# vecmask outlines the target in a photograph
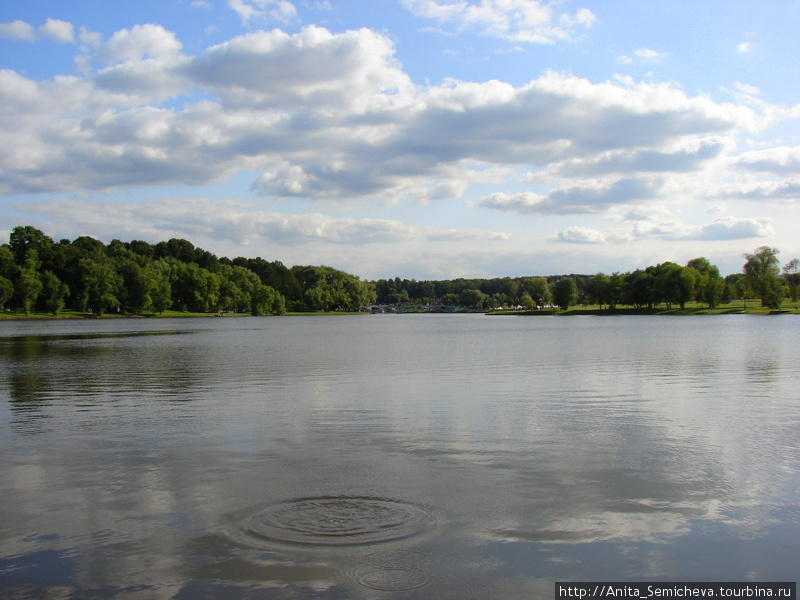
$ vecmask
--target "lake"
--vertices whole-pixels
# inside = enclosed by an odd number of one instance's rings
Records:
[[[800,319],[790,315],[564,317],[456,315],[369,315],[358,316],[0,322],[0,598],[246,599],[552,599],[555,581],[797,581],[800,566]]]

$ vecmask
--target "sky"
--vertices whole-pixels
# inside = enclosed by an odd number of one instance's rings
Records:
[[[122,3],[99,0],[5,0],[0,3],[0,241],[17,225],[34,225],[56,240],[88,235],[104,241],[185,239],[220,256],[261,257],[288,265],[328,265],[370,280],[389,277],[436,279],[626,272],[667,261],[682,263],[704,255],[725,274],[741,272],[744,254],[764,245],[779,249],[781,264],[800,256],[800,0],[613,0],[144,0]]]

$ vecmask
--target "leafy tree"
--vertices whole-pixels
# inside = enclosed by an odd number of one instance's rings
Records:
[[[37,261],[41,261],[48,267],[53,255],[54,242],[51,238],[38,229],[31,226],[17,226],[12,231],[9,238],[9,247],[13,254],[17,265],[23,265],[30,259],[31,251],[35,251],[37,257]],[[41,263],[37,262],[34,268],[38,269]]]
[[[328,291],[322,287],[312,287],[305,292],[304,297],[305,303],[308,309],[312,311],[329,311],[333,305],[333,299]]]
[[[42,290],[42,282],[38,272],[29,266],[22,268],[15,284],[15,289],[26,316],[32,312],[35,304]],[[30,264],[30,258],[28,262]]]
[[[530,296],[537,307],[542,307],[548,305],[552,302],[552,294],[546,278],[542,277],[533,277],[526,280],[523,284],[523,288]]]
[[[151,294],[152,282],[148,276],[149,272],[131,258],[126,258],[119,262],[116,270],[122,278],[122,284],[120,290],[119,298],[122,309],[127,313],[140,314],[151,305]]]
[[[14,285],[12,281],[0,275],[0,309],[3,309],[5,302],[12,298],[14,294]]]
[[[656,282],[656,278],[652,274],[645,271],[638,270],[629,274],[626,278],[626,285],[623,291],[622,297],[622,301],[637,308],[653,308],[656,296],[655,288]]]
[[[273,288],[265,285],[259,282],[253,291],[251,299],[251,314],[257,316],[269,314],[281,315],[285,313],[285,300],[283,296]]]
[[[695,291],[695,300],[708,304],[709,309],[718,306],[725,294],[725,282],[720,276],[719,269],[704,257],[699,257],[689,261],[686,266],[690,268],[694,268],[698,273]]]
[[[357,310],[363,306],[375,301],[376,295],[374,288],[371,284],[362,281],[357,277],[327,266],[296,266],[291,269],[303,292],[303,301],[307,309],[313,311],[337,309],[346,310]]]
[[[610,280],[608,276],[601,272],[600,272],[593,276],[588,280],[587,293],[589,301],[594,304],[598,304],[600,309],[602,309],[602,305],[608,301],[610,289]]]
[[[110,309],[117,308],[120,304],[118,297],[120,289],[123,284],[123,280],[109,260],[98,261],[90,259],[81,259],[80,264],[83,282],[83,292],[81,300],[81,308],[90,310],[96,314],[101,315]]]
[[[0,248],[0,276],[12,281],[17,277],[19,271],[19,267],[9,246],[3,244]]]
[[[528,292],[525,292],[520,300],[520,305],[527,310],[531,310],[535,308],[536,304]]]
[[[578,302],[578,290],[575,281],[572,277],[563,277],[554,282],[552,289],[553,302],[563,310],[567,310]]]
[[[172,302],[172,287],[170,281],[170,264],[161,259],[149,263],[144,268],[145,276],[150,284],[149,292],[150,300],[150,307],[154,312],[162,313],[169,308]]]
[[[44,298],[44,303],[46,308],[53,316],[57,316],[64,307],[65,303],[65,298],[70,295],[69,287],[63,282],[51,271],[47,270],[41,275],[42,289],[41,293]]]
[[[459,302],[462,306],[478,308],[483,308],[488,301],[489,297],[478,289],[468,289],[463,291],[459,295]]]
[[[185,263],[173,258],[166,259],[172,265],[171,274],[173,307],[177,310],[195,312],[205,312],[215,309],[218,301],[218,297],[213,298],[213,304],[209,304],[208,291],[213,289],[206,275],[208,271],[200,267],[195,263]],[[217,293],[220,287],[217,282]]]
[[[783,269],[784,278],[789,286],[791,301],[796,302],[800,293],[800,259],[794,258],[785,265]]]
[[[780,272],[777,249],[766,246],[761,246],[752,254],[747,253],[743,255],[746,260],[743,270],[747,284],[753,292],[760,296],[762,306],[776,309],[780,307],[784,293],[779,277]]]
[[[693,298],[698,279],[698,273],[694,268],[681,266],[675,263],[669,262],[657,266],[658,272],[656,279],[655,291],[659,300],[665,302],[668,308],[676,302],[683,310],[687,302]]]
[[[610,308],[615,309],[616,305],[622,302],[622,298],[626,281],[624,274],[617,272],[613,272],[609,279],[607,302]]]

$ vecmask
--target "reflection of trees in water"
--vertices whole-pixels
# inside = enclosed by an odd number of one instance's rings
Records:
[[[45,430],[33,423],[54,415],[54,405],[60,401],[97,404],[144,396],[185,400],[191,398],[190,392],[197,388],[207,358],[199,349],[170,342],[165,344],[149,336],[173,335],[181,332],[141,332],[137,333],[88,334],[39,336],[22,336],[0,340],[0,362],[4,367],[0,382],[6,390],[12,413],[12,426],[31,432]],[[146,337],[150,338],[138,341],[132,338]]]

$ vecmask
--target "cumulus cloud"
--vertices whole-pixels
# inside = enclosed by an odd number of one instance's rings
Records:
[[[770,223],[770,219],[762,218],[750,218],[724,217],[705,224],[697,225],[689,225],[676,221],[656,223],[647,222],[637,223],[634,229],[634,235],[640,238],[658,238],[679,241],[688,241],[692,240],[705,241],[737,240],[741,239],[771,237],[775,233]]]
[[[678,242],[693,241],[722,241],[772,237],[775,233],[770,219],[762,218],[723,217],[708,223],[696,225],[688,224],[676,219],[662,220],[638,220],[631,228],[602,230],[579,226],[568,227],[556,235],[557,241],[574,244],[599,244],[621,242],[631,242],[636,240],[655,239]]]
[[[336,33],[310,25],[291,35],[280,30],[251,32],[188,56],[174,34],[158,25],[145,24],[116,32],[105,42],[81,33],[85,51],[100,66],[84,74],[34,81],[12,71],[0,71],[0,133],[7,143],[0,150],[0,193],[94,190],[141,185],[214,182],[240,171],[255,172],[252,189],[268,198],[413,200],[421,203],[461,197],[476,183],[498,184],[527,170],[529,183],[552,178],[553,191],[543,194],[491,196],[480,203],[486,207],[529,214],[558,214],[607,211],[610,206],[634,204],[657,196],[665,176],[693,172],[730,151],[730,138],[742,131],[759,131],[780,113],[769,108],[717,103],[704,96],[692,96],[669,84],[637,83],[627,77],[600,83],[551,71],[519,87],[501,81],[471,82],[448,80],[439,85],[416,86],[395,59],[395,47],[388,37],[367,29]],[[759,160],[776,162],[777,158],[746,156],[734,168],[754,169]]]
[[[651,63],[662,62],[670,53],[661,52],[646,48],[635,50],[634,55],[635,57],[642,62],[647,62]]]
[[[296,18],[297,14],[296,6],[287,0],[228,0],[228,6],[234,10],[240,17],[243,25],[248,26],[253,20],[268,20],[274,22],[287,23]]]
[[[587,244],[598,244],[606,241],[607,237],[604,232],[590,228],[575,226],[563,230],[557,234],[557,239],[561,242]]]
[[[546,173],[531,173],[526,176],[526,181],[533,182],[560,177],[587,177],[619,173],[677,173],[694,171],[700,169],[709,161],[721,155],[728,145],[724,140],[712,139],[692,140],[689,146],[676,149],[664,148],[643,148],[605,151],[588,158],[570,159],[553,164]]]
[[[212,47],[182,68],[179,74],[186,76],[192,84],[200,85],[219,94],[223,101],[237,108],[304,108],[316,105],[326,110],[382,100],[376,96],[410,88],[410,80],[393,61],[394,47],[388,38],[367,29],[334,34],[321,27],[310,26],[293,35],[277,30],[251,33]]]
[[[646,64],[650,64],[663,62],[669,55],[669,53],[661,52],[646,48],[634,50],[633,57],[626,55],[619,56],[617,60],[620,63],[625,65],[634,63],[634,62]]]
[[[46,22],[38,29],[40,35],[63,43],[71,43],[75,41],[74,34],[74,28],[72,24],[68,22],[60,20],[48,18]]]
[[[590,27],[597,18],[588,8],[582,8],[572,15],[568,13],[556,14],[553,3],[542,2],[538,0],[482,0],[478,3],[470,3],[465,1],[447,2],[436,0],[403,0],[403,4],[416,16],[433,20],[444,26],[452,25],[461,30],[474,30],[486,35],[500,38],[515,42],[549,44],[559,40],[567,40],[574,37],[576,27]]]
[[[737,166],[753,171],[771,173],[780,176],[788,177],[792,176],[800,177],[800,147],[792,147],[782,146],[768,149],[746,152],[738,156],[736,160]]]
[[[553,214],[571,214],[603,212],[614,206],[643,201],[652,198],[655,194],[655,185],[647,180],[635,179],[624,179],[605,183],[601,181],[557,189],[545,195],[528,192],[513,194],[498,192],[485,197],[478,203],[478,207],[507,212],[542,215]]]
[[[46,216],[59,214],[58,230],[79,235],[89,226],[101,237],[117,237],[124,233],[128,237],[152,239],[165,239],[169,237],[202,237],[244,245],[267,242],[298,246],[311,243],[355,245],[424,242],[500,241],[510,239],[506,233],[481,230],[415,226],[395,220],[372,218],[339,218],[319,213],[301,214],[287,214],[261,210],[249,202],[233,200],[212,200],[204,198],[182,198],[136,203],[114,203],[69,199],[30,203],[26,207],[29,211]]]
[[[34,41],[42,38],[46,38],[65,43],[71,43],[75,41],[73,25],[68,22],[56,19],[48,18],[44,24],[37,28],[26,22],[19,20],[0,24],[0,37],[24,41]]]
[[[735,198],[758,201],[790,202],[794,203],[800,200],[800,182],[790,178],[780,181],[759,181],[729,184],[720,187],[717,192],[720,196],[728,198]]]
[[[119,62],[131,60],[139,60],[147,57],[152,58],[176,54],[180,52],[182,46],[173,33],[156,24],[135,25],[130,29],[123,29],[113,34],[109,40],[98,52],[99,57],[108,62]]]
[[[37,35],[33,26],[26,22],[19,20],[0,24],[0,37],[25,41],[33,41],[37,39]]]

